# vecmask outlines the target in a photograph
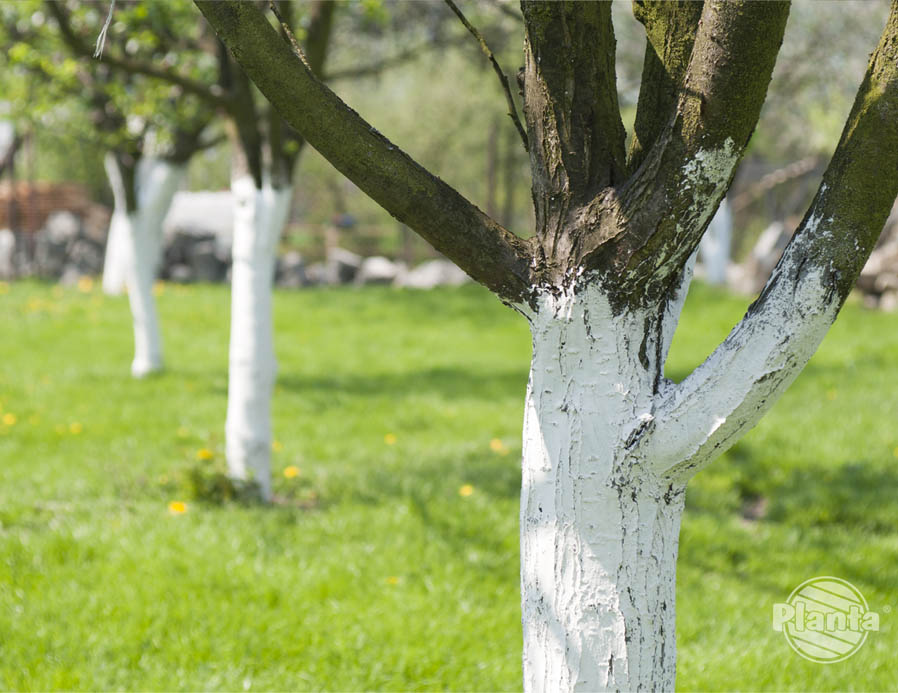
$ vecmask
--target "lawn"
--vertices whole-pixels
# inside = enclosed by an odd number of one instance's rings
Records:
[[[279,374],[274,406],[276,490],[282,503],[270,508],[200,497],[190,479],[222,467],[229,295],[224,287],[166,285],[158,296],[169,370],[143,382],[129,378],[131,339],[126,299],[102,297],[95,286],[63,289],[27,283],[0,286],[0,595],[0,689],[255,690],[515,690],[520,688],[520,628],[517,537],[520,433],[530,340],[523,320],[476,286],[422,293],[384,289],[278,292],[275,301]],[[875,314],[850,304],[803,375],[758,427],[691,484],[681,539],[678,579],[678,687],[682,690],[896,690],[898,577],[898,315]],[[881,617],[881,627],[851,659],[829,666],[801,660],[771,627],[771,607],[805,579],[830,574],[853,582]],[[743,313],[747,302],[698,286],[690,297],[669,364],[670,377],[685,377]]]

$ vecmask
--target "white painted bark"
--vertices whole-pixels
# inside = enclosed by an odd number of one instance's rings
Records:
[[[703,237],[699,248],[706,279],[711,285],[724,286],[727,281],[727,270],[729,263],[731,251],[732,227],[732,216],[730,206],[726,198],[724,198]]]
[[[273,344],[272,299],[273,274],[277,244],[288,216],[292,192],[289,188],[276,189],[266,185],[261,189],[257,189],[250,177],[242,177],[231,182],[235,206],[231,285],[232,291],[228,403],[226,429],[226,450],[229,472],[234,479],[256,481],[265,500],[271,499],[270,447],[271,443],[271,401],[276,373],[276,363]]]
[[[127,225],[122,220],[127,214],[125,208],[120,208],[118,198],[114,193],[114,209],[106,242],[102,280],[102,290],[109,295],[119,295],[125,291],[125,285],[126,269],[128,261],[127,243],[128,233]],[[112,182],[112,175],[109,171],[109,163],[107,158],[107,172]]]
[[[657,403],[652,431],[640,445],[659,473],[672,479],[685,480],[722,453],[745,432],[754,426],[798,375],[816,350],[837,315],[841,302],[826,278],[825,266],[809,252],[810,241],[816,236],[840,233],[833,218],[823,219],[821,214],[812,214],[799,235],[790,243],[768,282],[759,300],[708,359],[679,385],[668,387]]]
[[[153,267],[159,264],[162,242],[162,223],[171,205],[172,200],[186,173],[186,166],[173,164],[160,159],[145,157],[139,162],[137,176],[138,212],[145,217],[145,223],[153,238]],[[111,154],[106,161],[106,168],[113,190],[114,210],[122,212],[118,217],[114,215],[111,221],[106,246],[102,282],[103,291],[110,295],[119,295],[125,290],[128,267],[132,256],[127,226],[121,223],[122,214],[127,212],[121,178]]]
[[[131,368],[132,375],[139,378],[160,370],[163,365],[162,343],[154,297],[152,291],[161,248],[162,223],[186,169],[157,159],[147,159],[140,162],[135,180],[137,209],[129,211],[126,200],[125,184],[114,155],[109,154],[104,161],[114,196],[114,208],[107,245],[106,261],[113,263],[104,269],[104,291],[113,292],[121,280],[127,288],[132,318],[135,348]]]
[[[672,486],[652,475],[630,442],[651,423],[661,357],[667,348],[683,300],[662,313],[663,321],[645,312],[615,316],[595,283],[558,297],[544,292],[535,312],[528,311],[533,335],[533,358],[525,409],[521,524],[522,596],[525,691],[535,692],[619,690],[673,690],[675,666],[675,573],[679,527],[684,497],[682,486]]]

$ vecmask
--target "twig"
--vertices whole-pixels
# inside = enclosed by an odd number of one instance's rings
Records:
[[[327,82],[378,75],[390,68],[401,65],[427,50],[453,44],[449,41],[439,40],[417,44],[410,48],[406,48],[393,55],[372,63],[356,67],[345,68],[326,72],[322,79]]]
[[[93,56],[96,59],[100,59],[102,55],[105,44],[106,37],[108,29],[111,23],[115,7],[116,0],[111,0],[108,14],[104,24],[98,36],[95,49]]]
[[[296,39],[291,28],[283,18],[277,7],[276,0],[269,0],[269,6],[279,23],[285,35],[289,41],[296,55],[300,58],[307,68],[311,71],[311,67],[307,59],[303,50]]]
[[[469,22],[453,0],[444,0],[466,28],[479,43],[482,50],[490,61],[502,85],[508,105],[508,115],[513,121],[521,137],[525,150],[529,152],[529,144],[526,132],[518,116],[516,106],[509,85],[509,81],[480,32]]]

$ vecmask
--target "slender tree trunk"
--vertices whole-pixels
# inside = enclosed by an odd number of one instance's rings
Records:
[[[707,281],[711,284],[719,286],[725,285],[727,280],[727,269],[731,253],[732,225],[732,216],[729,203],[724,199],[711,221],[705,234],[702,238],[699,249],[704,267]]]
[[[256,187],[251,177],[245,176],[232,181],[235,209],[231,285],[232,305],[229,362],[229,383],[226,428],[226,448],[229,472],[234,479],[255,481],[259,486],[263,499],[271,500],[270,454],[271,436],[271,401],[276,373],[276,362],[273,343],[272,302],[273,273],[277,243],[287,219],[292,193],[291,188]]]
[[[115,157],[111,154],[106,157],[105,165],[114,194],[114,212],[111,220],[104,272],[104,290],[113,293],[120,281],[127,287],[133,327],[135,349],[131,369],[133,377],[143,377],[162,368],[163,360],[161,337],[154,296],[152,291],[161,247],[161,225],[184,173],[184,167],[171,165],[160,160],[150,159],[139,162],[134,181],[133,198],[136,204],[128,206],[127,181]]]
[[[673,690],[675,669],[675,573],[679,530],[684,501],[684,488],[654,476],[631,442],[651,423],[655,392],[666,385],[659,375],[686,288],[682,288],[667,311],[615,314],[596,284],[559,294],[544,293],[535,312],[526,311],[531,322],[533,357],[525,409],[521,519],[522,603],[524,638],[524,679],[526,691]]]
[[[138,255],[138,261],[152,261],[154,274],[160,259],[162,246],[162,225],[170,207],[175,193],[186,175],[186,166],[147,156],[139,162],[136,182],[138,210],[146,219],[146,227],[151,238],[150,250],[151,256]],[[112,222],[110,226],[106,247],[102,281],[104,292],[111,295],[120,295],[125,289],[128,267],[131,260],[130,245],[126,225]],[[120,209],[122,204],[114,191],[116,209]],[[110,166],[107,161],[107,173]]]

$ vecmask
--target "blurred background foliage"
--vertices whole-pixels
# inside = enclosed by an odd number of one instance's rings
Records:
[[[479,47],[444,3],[397,0],[354,0],[340,4],[325,77],[338,94],[390,139],[516,233],[529,236],[532,223],[528,161],[508,116],[500,86]],[[821,171],[833,149],[889,7],[885,0],[795,3],[765,108],[732,192],[737,195],[768,174],[803,159],[809,172],[756,195],[749,194],[736,209],[736,252],[744,254],[760,231],[772,221],[802,213],[815,189],[804,179]],[[79,87],[79,62],[64,49],[54,22],[39,0],[0,4],[6,53],[0,78],[6,113],[29,138],[23,173],[26,180],[83,182],[99,202],[112,202],[102,169],[105,141],[98,142],[90,108],[70,94]],[[215,83],[214,39],[193,5],[185,0],[117,3],[106,41],[120,54],[145,60],[203,83]],[[313,256],[320,252],[322,231],[336,216],[349,213],[357,222],[354,233],[373,238],[378,251],[396,255],[402,233],[395,221],[311,150],[302,160],[295,180],[296,197],[285,243]],[[201,107],[178,87],[139,77],[104,79],[111,101],[127,115],[126,126],[153,121],[159,134],[185,111]],[[517,3],[485,0],[459,5],[487,41],[512,81],[522,63],[523,28]],[[646,38],[628,2],[614,2],[619,92],[625,125],[632,126]],[[187,183],[192,190],[220,190],[228,187],[230,159],[227,143],[197,154],[191,165]],[[76,28],[95,37],[106,17],[107,1],[66,2]],[[302,3],[298,3],[298,36],[302,38]]]

